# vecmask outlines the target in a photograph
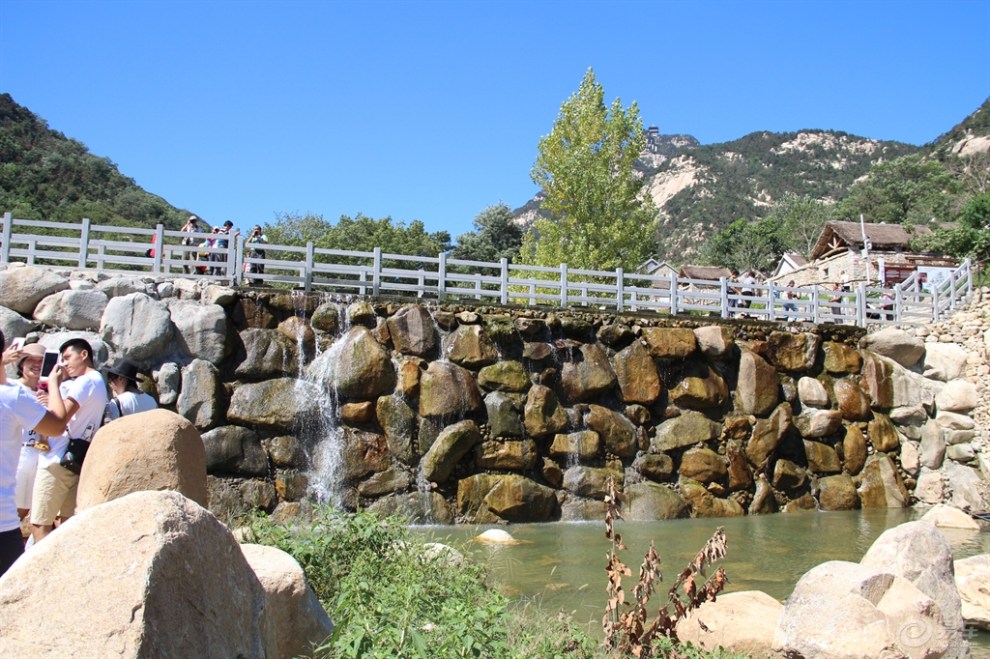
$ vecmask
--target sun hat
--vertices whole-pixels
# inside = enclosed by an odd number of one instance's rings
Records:
[[[30,343],[32,344],[27,344],[21,347],[20,352],[20,358],[18,361],[18,367],[26,359],[30,357],[44,358],[46,350],[44,346],[39,343]]]
[[[105,373],[120,376],[133,381],[137,383],[139,372],[137,365],[125,359],[117,361],[114,365],[103,368]]]

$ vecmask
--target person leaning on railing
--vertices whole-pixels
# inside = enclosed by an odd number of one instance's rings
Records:
[[[252,259],[264,259],[267,253],[260,246],[268,243],[267,237],[262,233],[262,229],[259,225],[255,225],[252,229],[246,241],[248,248],[248,257]],[[264,263],[245,263],[245,272],[253,274],[264,274]],[[259,278],[251,278],[251,286],[262,286],[263,280]]]
[[[191,234],[203,233],[205,230],[200,224],[199,218],[195,215],[190,215],[187,222],[179,231]],[[198,256],[196,250],[184,250],[182,256],[184,273],[189,274],[193,272],[194,266],[190,265],[187,261],[198,261]],[[182,246],[195,246],[200,243],[195,236],[191,235],[183,238],[181,242]]]

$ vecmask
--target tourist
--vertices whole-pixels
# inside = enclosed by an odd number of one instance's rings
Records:
[[[190,215],[187,222],[179,231],[192,234],[202,233],[205,231],[201,225],[199,218],[195,215]],[[190,274],[194,271],[188,262],[197,260],[198,256],[195,250],[183,250],[182,256],[183,264],[183,270],[185,274]],[[182,239],[181,244],[186,247],[195,246],[200,242],[195,236],[191,235]]]
[[[122,360],[112,366],[102,369],[105,375],[113,396],[107,404],[104,417],[105,423],[127,415],[157,409],[157,403],[153,397],[138,388],[138,378],[139,372],[137,366],[128,360]]]
[[[15,492],[16,470],[24,429],[32,429],[43,435],[57,435],[63,432],[67,419],[66,410],[58,389],[61,373],[59,368],[54,369],[48,380],[50,388],[55,392],[48,397],[48,409],[41,405],[29,391],[19,384],[7,382],[5,367],[20,360],[21,350],[15,348],[7,351],[4,336],[0,331],[0,432],[0,577],[4,574],[24,550],[17,511]]]
[[[231,220],[226,220],[221,227],[214,229],[215,236],[212,242],[212,247],[217,248],[227,249],[229,244],[229,234],[233,224]],[[211,274],[215,276],[221,276],[226,274],[226,266],[227,256],[226,252],[213,252],[210,256],[210,261],[215,264],[211,268]]]
[[[58,374],[56,380],[68,420],[64,433],[51,437],[49,450],[41,454],[32,498],[31,527],[35,542],[39,542],[51,532],[56,518],[67,519],[74,513],[79,475],[77,471],[82,455],[76,456],[79,460],[74,464],[65,460],[71,444],[82,442],[75,450],[84,455],[85,449],[102,423],[107,401],[106,385],[101,375],[94,367],[91,345],[83,339],[77,338],[64,342],[60,348],[61,364],[52,372]],[[62,381],[63,375],[71,379]],[[50,386],[48,397],[53,393]]]
[[[246,242],[249,248],[248,257],[252,259],[264,259],[266,255],[265,250],[260,248],[260,246],[268,243],[267,237],[263,233],[260,225],[255,225],[252,229]],[[245,272],[251,273],[264,274],[264,263],[251,263],[245,265]],[[264,281],[260,278],[251,278],[251,286],[261,286]]]
[[[22,520],[26,517],[31,507],[31,498],[37,469],[39,452],[35,446],[48,439],[36,432],[34,428],[22,428],[22,441],[16,476],[16,501],[18,518]],[[18,379],[16,383],[24,387],[33,398],[39,389],[43,361],[46,350],[40,343],[32,343],[21,348],[17,363]]]
[[[794,289],[796,286],[795,280],[792,279],[786,283],[786,289],[783,294],[785,301],[783,305],[783,309],[786,315],[787,313],[786,320],[791,321],[796,320],[796,316],[792,315],[797,309],[797,305],[793,300],[799,299],[799,294]]]

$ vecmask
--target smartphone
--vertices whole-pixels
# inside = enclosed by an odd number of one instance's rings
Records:
[[[24,345],[25,341],[24,337],[17,337],[12,340],[9,347],[11,350],[18,351],[22,349]]]
[[[58,352],[50,351],[46,351],[43,359],[41,377],[47,377],[58,362],[60,356]]]

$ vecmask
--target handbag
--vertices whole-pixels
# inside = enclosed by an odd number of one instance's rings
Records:
[[[70,439],[68,448],[60,460],[60,466],[78,475],[81,471],[83,462],[91,442],[81,439]]]

